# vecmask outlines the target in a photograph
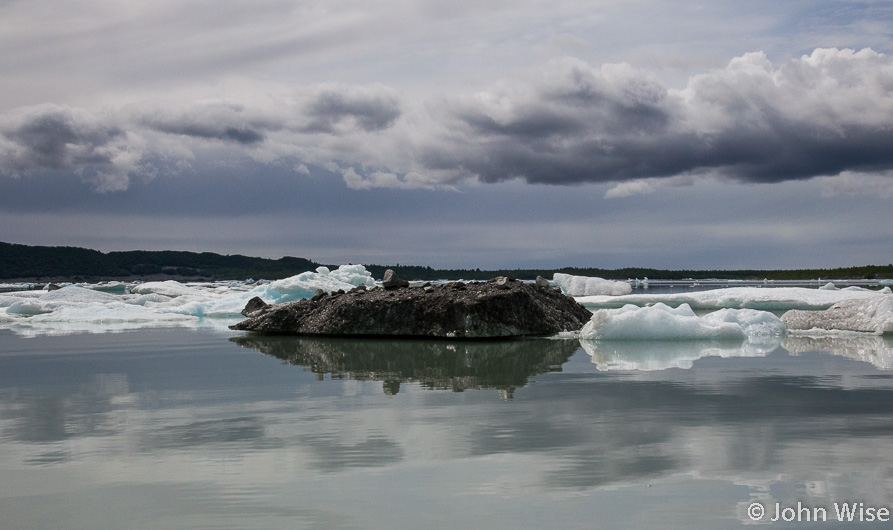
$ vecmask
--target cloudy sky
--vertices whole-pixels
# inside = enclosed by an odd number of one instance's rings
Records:
[[[84,246],[101,250],[178,249],[275,257],[296,255],[327,263],[423,264],[438,267],[504,267],[809,268],[891,263],[893,254],[893,5],[887,1],[827,1],[487,0],[440,2],[417,0],[167,0],[116,2],[93,0],[0,1],[0,240],[24,244]]]

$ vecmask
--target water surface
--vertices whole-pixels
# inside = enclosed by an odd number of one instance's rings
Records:
[[[735,528],[752,523],[746,511],[750,504],[828,507],[830,529],[834,502],[854,501],[877,507],[893,505],[893,376],[890,367],[891,338],[871,337],[826,339],[791,338],[766,352],[679,345],[586,345],[573,340],[466,342],[267,338],[216,330],[149,329],[122,333],[24,337],[0,331],[0,526],[13,529],[442,528]],[[804,523],[777,521],[771,527],[800,528]]]

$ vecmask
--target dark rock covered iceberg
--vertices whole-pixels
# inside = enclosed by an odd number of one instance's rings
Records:
[[[475,283],[453,282],[449,284],[352,290],[346,293],[324,294],[295,302],[269,306],[255,305],[244,312],[251,318],[230,327],[234,329],[274,334],[302,335],[461,338],[469,339],[552,335],[560,332],[578,330],[592,317],[589,311],[559,291],[541,285],[532,285],[502,277],[487,282]]]

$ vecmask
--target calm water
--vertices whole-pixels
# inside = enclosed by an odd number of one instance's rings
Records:
[[[118,334],[21,337],[0,330],[0,529],[42,529],[412,528],[565,529],[622,528],[735,528],[751,523],[746,511],[752,502],[762,502],[771,518],[775,507],[825,507],[828,521],[820,528],[890,528],[890,524],[837,523],[833,503],[862,502],[864,506],[893,508],[893,379],[891,338],[791,339],[762,351],[700,345],[585,345],[573,340],[532,340],[482,343],[264,338],[211,330],[149,329]],[[777,521],[768,527],[803,528],[809,524]]]

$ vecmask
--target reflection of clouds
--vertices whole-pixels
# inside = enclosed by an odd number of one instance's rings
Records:
[[[893,370],[893,337],[861,333],[847,333],[811,335],[807,333],[791,332],[784,341],[783,347],[793,354],[818,351],[825,352],[870,363],[882,370]]]
[[[764,356],[781,342],[781,337],[776,341],[733,343],[713,341],[598,341],[581,339],[580,343],[600,370],[606,371],[619,370],[635,370],[644,371],[663,370],[671,368],[691,369],[693,361],[705,357],[755,357]]]
[[[183,449],[191,449],[210,444],[255,442],[264,438],[265,434],[263,422],[259,418],[253,417],[238,418],[192,422],[184,425],[173,425],[160,428],[147,435],[144,440],[146,450]]]
[[[19,395],[6,400],[0,407],[0,419],[10,419],[15,421],[2,430],[5,438],[26,442],[57,442],[85,436],[109,436],[118,432],[119,428],[111,414],[123,407],[118,397],[127,392],[127,378],[122,374],[97,374],[90,382],[79,387],[76,392],[63,396],[56,395],[42,396]]]
[[[404,452],[400,443],[381,433],[371,433],[368,437],[361,441],[352,444],[343,442],[333,435],[312,435],[301,438],[304,445],[317,456],[312,465],[324,472],[342,471],[351,468],[388,467],[404,459]]]

